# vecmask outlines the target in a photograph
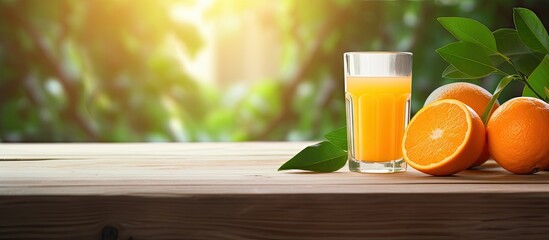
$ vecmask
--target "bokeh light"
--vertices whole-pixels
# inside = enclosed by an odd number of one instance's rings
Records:
[[[459,16],[477,19],[493,29],[513,26],[511,9],[519,3],[510,0],[464,1],[440,0],[432,1],[282,0],[278,1],[262,0],[145,0],[141,1],[117,0],[72,1],[68,0],[43,1],[39,0],[13,1],[1,0],[0,8],[0,142],[65,141],[198,141],[313,140],[322,138],[324,133],[345,124],[342,54],[347,51],[381,50],[410,51],[414,53],[413,112],[418,110],[429,93],[437,87],[454,80],[440,78],[446,63],[433,51],[454,39],[435,21],[438,16]],[[520,1],[520,5],[534,10],[545,24],[549,24],[546,1]],[[516,83],[501,96],[500,102],[520,94],[522,85]],[[472,81],[490,90],[494,89],[498,79],[490,78]]]

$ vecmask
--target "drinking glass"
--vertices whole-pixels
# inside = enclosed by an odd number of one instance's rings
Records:
[[[349,156],[348,162],[350,171],[366,173],[390,173],[406,171],[407,166],[402,156],[401,144],[405,128],[408,123],[410,115],[410,110],[412,67],[412,53],[406,52],[349,52],[344,54],[345,88],[348,148]]]

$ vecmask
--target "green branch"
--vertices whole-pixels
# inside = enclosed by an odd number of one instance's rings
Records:
[[[537,97],[541,99],[546,99],[543,97],[535,91],[535,89],[528,83],[527,79],[528,77],[524,74],[518,70],[518,69],[512,61],[508,58],[507,58],[508,60],[507,61],[513,68],[516,72],[522,82],[524,82],[529,89],[532,90],[532,91]]]

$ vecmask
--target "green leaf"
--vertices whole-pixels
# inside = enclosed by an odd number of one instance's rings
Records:
[[[453,66],[454,65],[449,65],[444,71],[442,74],[442,77],[446,78],[455,79],[475,79],[475,77],[473,77],[460,71]]]
[[[321,172],[332,172],[340,169],[347,163],[347,152],[327,141],[324,141],[317,144],[307,147],[281,166],[278,170],[284,170],[297,169]]]
[[[486,26],[479,22],[475,20],[466,18],[454,17],[441,17],[437,19],[442,25],[445,28],[453,35],[458,39],[464,42],[472,43],[483,47],[487,49],[491,52],[498,52],[497,48],[496,41],[493,34]]]
[[[346,125],[342,127],[337,129],[333,131],[328,133],[324,136],[327,140],[341,149],[347,151],[348,149],[347,140],[347,136]]]
[[[544,87],[544,91],[547,98],[548,100],[549,98],[549,89],[546,87]]]
[[[493,32],[497,45],[499,52],[509,57],[516,55],[527,54],[531,53],[530,49],[525,46],[520,39],[518,32],[514,29],[503,28],[497,30]]]
[[[543,96],[545,87],[549,87],[549,54],[544,57],[542,61],[535,69],[527,80],[527,83],[534,89],[530,89],[528,85],[524,87],[523,92],[523,96],[527,96],[540,98],[543,100],[545,100]]]
[[[514,56],[511,58],[514,64],[519,71],[524,74],[528,76],[532,74],[532,73],[535,69],[541,62],[543,58],[543,57],[536,56],[537,52],[536,54],[532,53],[530,54],[518,55]]]
[[[471,43],[465,42],[455,42],[447,45],[436,50],[439,55],[458,70],[461,72],[474,78],[479,78],[484,77],[488,75],[497,70],[491,65],[491,61],[488,54],[484,51],[482,47]]]
[[[505,68],[499,68],[502,67],[506,67],[508,66],[503,64],[508,62],[503,58],[499,55],[490,55],[491,63],[492,66],[501,70]],[[508,73],[507,75],[509,75]]]
[[[523,43],[530,48],[535,51],[545,53],[549,53],[549,36],[547,32],[542,23],[535,13],[528,9],[522,8],[514,8],[514,12],[513,15],[515,26],[518,32],[520,38]]]
[[[485,126],[486,126],[490,117],[494,103],[498,100],[497,99],[506,86],[513,80],[518,79],[518,75],[508,75],[501,79],[493,94],[493,95],[483,113],[481,117],[482,120]]]

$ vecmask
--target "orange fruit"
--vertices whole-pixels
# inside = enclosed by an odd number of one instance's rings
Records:
[[[455,99],[464,103],[470,107],[476,112],[478,116],[482,116],[482,115],[492,96],[492,94],[480,86],[471,83],[463,82],[457,82],[444,85],[434,90],[428,97],[425,102],[424,106],[437,100],[446,99]],[[490,158],[490,154],[486,142],[482,153],[477,160],[473,163],[471,167],[479,166],[485,162]],[[496,101],[492,109],[492,113],[499,107],[499,103]]]
[[[406,129],[402,144],[403,157],[408,164],[414,168],[422,172],[433,175],[451,175],[467,169],[478,157],[481,153],[485,139],[485,129],[480,118],[470,107],[459,101],[451,99],[442,99],[444,100],[435,101],[421,109],[412,119]]]
[[[517,97],[506,102],[494,112],[487,124],[487,132],[489,149],[495,161],[502,167],[511,172],[518,174],[532,174],[549,166],[549,105],[543,101],[535,98],[525,97]]]

